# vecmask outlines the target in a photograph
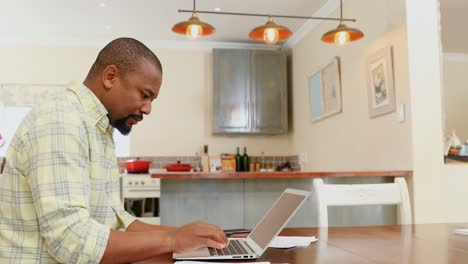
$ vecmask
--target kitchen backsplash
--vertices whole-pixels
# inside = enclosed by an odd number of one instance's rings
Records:
[[[49,98],[73,84],[28,84],[26,83],[22,84],[18,83],[10,84],[0,83],[0,98],[2,98],[1,103],[4,106],[18,106],[22,107],[27,106],[33,106],[45,98]]]
[[[168,156],[158,157],[138,156],[139,159],[143,160],[147,160],[152,162],[151,167],[153,169],[158,169],[163,168],[168,165],[176,163],[178,162],[190,164],[193,168],[197,167],[197,156]],[[283,164],[288,161],[290,162],[291,168],[294,171],[301,171],[298,155],[291,155],[289,156],[249,156],[251,164],[253,161],[254,163],[259,162],[261,165],[263,157],[265,165],[271,164],[275,168],[279,165]],[[124,163],[126,160],[135,159],[138,157],[136,156],[132,156],[128,157],[119,157],[118,159],[120,172],[123,173],[125,172],[125,168]]]

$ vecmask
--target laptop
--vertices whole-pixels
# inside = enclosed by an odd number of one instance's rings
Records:
[[[218,249],[205,247],[191,252],[179,254],[173,252],[173,258],[179,260],[208,260],[231,259],[257,259],[265,252],[269,245],[294,215],[309,196],[311,192],[293,189],[286,189],[251,232],[246,238],[229,238],[229,247],[222,249]]]

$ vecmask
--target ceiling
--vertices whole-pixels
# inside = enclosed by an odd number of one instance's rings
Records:
[[[190,13],[178,13],[179,9],[192,9],[193,0],[39,0],[0,0],[0,43],[24,44],[51,43],[65,43],[78,45],[104,43],[116,37],[123,36],[132,36],[145,42],[160,43],[188,42],[184,36],[173,33],[171,29],[174,24],[190,18]],[[197,0],[197,10],[213,11],[219,7],[221,12],[237,12],[307,16],[321,14],[315,12],[327,4],[334,3],[334,11],[338,6],[339,0],[290,0],[286,1],[282,0]],[[266,22],[266,18],[258,17],[232,16],[207,14],[199,14],[200,19],[213,25],[216,29],[216,33],[197,42],[250,44],[257,43],[247,38],[250,30]],[[310,20],[298,19],[275,18],[276,23],[289,27],[294,33]],[[331,28],[338,24],[334,21],[326,21],[322,23],[329,23]]]
[[[468,54],[468,29],[466,25],[466,18],[468,11],[468,0],[440,0],[441,31],[442,43],[442,48],[444,52],[453,53],[463,53]]]
[[[254,42],[247,37],[251,29],[266,22],[266,18],[204,14],[199,14],[200,19],[213,25],[216,29],[216,33],[195,42],[186,40],[185,36],[175,34],[170,30],[173,25],[189,18],[191,13],[178,13],[179,9],[192,9],[193,0],[13,0],[0,0],[0,44],[59,44],[85,46],[100,46],[114,38],[122,36],[134,37],[154,46],[169,46],[178,45],[195,46],[199,44],[220,45],[230,44],[266,47],[263,43]],[[338,7],[339,0],[286,0],[266,0],[197,0],[197,10],[213,11],[219,7],[221,12],[235,12],[305,16],[327,16]],[[459,53],[468,53],[468,31],[464,23],[468,7],[468,0],[440,0],[442,45],[444,52]],[[294,32],[293,39],[312,21],[319,24],[320,20],[275,18],[276,22],[289,28]],[[332,28],[336,26],[335,21],[323,21]],[[346,5],[348,1],[344,1],[344,12],[346,17]],[[328,4],[328,12],[322,12]]]

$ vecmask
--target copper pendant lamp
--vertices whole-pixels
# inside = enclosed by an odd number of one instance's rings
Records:
[[[283,26],[275,24],[271,16],[270,16],[267,23],[265,25],[259,26],[255,28],[249,33],[249,37],[254,40],[263,41],[268,44],[274,44],[281,40],[288,39],[293,33],[287,28]]]
[[[321,39],[323,42],[330,43],[334,43],[339,46],[342,46],[354,41],[361,39],[365,35],[359,30],[354,28],[350,28],[346,26],[343,22],[342,0],[340,0],[340,22],[337,28],[329,31],[324,34]]]
[[[214,33],[215,29],[210,25],[201,21],[196,15],[200,13],[207,14],[245,16],[268,17],[268,22],[264,25],[256,27],[249,33],[249,37],[254,40],[262,41],[268,44],[274,44],[279,41],[288,39],[293,33],[286,27],[278,25],[273,21],[273,17],[289,18],[296,19],[307,19],[328,20],[339,21],[338,27],[324,34],[321,39],[327,43],[335,43],[340,46],[359,39],[365,35],[360,30],[348,27],[343,23],[346,21],[350,21],[354,22],[357,20],[353,19],[343,18],[342,0],[340,0],[340,18],[323,17],[298,16],[275,14],[241,13],[235,12],[204,11],[200,10],[196,11],[196,5],[195,0],[193,0],[193,10],[183,10],[179,9],[178,12],[188,13],[192,13],[191,18],[187,21],[179,23],[173,26],[172,31],[179,34],[185,34],[190,39],[194,39]]]
[[[195,0],[193,0],[193,7],[192,16],[186,21],[175,24],[172,28],[172,31],[176,33],[185,35],[192,40],[197,39],[202,36],[212,35],[215,31],[215,28],[209,24],[201,21],[197,16]]]

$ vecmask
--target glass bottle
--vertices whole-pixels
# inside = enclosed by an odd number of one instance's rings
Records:
[[[261,168],[260,166],[261,171],[266,169],[265,164],[266,166],[265,161],[265,159],[264,152],[261,152],[261,157],[262,155],[261,160]]]
[[[208,145],[204,145],[203,152],[203,154],[201,158],[202,171],[205,172],[209,172],[210,170],[210,165],[208,153]]]
[[[198,151],[197,153],[196,151],[195,156],[195,166],[194,171],[196,172],[200,172],[201,170],[201,165],[200,167],[201,161],[201,157]]]
[[[236,163],[236,172],[238,172],[242,171],[242,156],[241,158],[239,147],[237,147],[237,153],[235,157]]]
[[[244,152],[242,156],[242,171],[247,172],[249,171],[249,156],[248,158],[246,147],[244,147]]]

